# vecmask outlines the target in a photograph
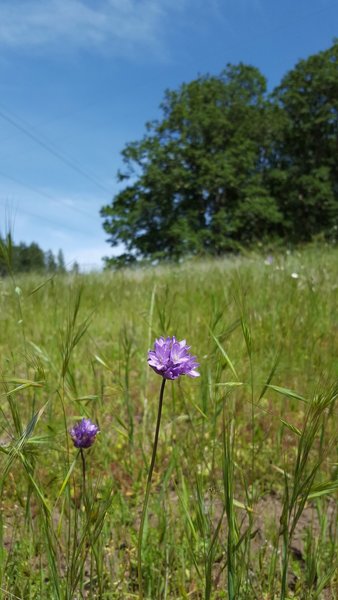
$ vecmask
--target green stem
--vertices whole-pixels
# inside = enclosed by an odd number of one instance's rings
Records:
[[[280,600],[284,600],[287,596],[287,578],[288,570],[289,548],[289,536],[287,530],[283,537],[282,564],[282,574],[281,591]]]
[[[88,518],[89,509],[89,505],[87,501],[86,478],[86,465],[85,456],[82,448],[81,447],[80,452],[82,464],[82,494],[83,498],[82,498],[86,512]]]
[[[153,445],[151,461],[148,473],[145,496],[144,501],[141,518],[138,540],[138,573],[139,595],[139,600],[143,600],[144,596],[143,595],[142,566],[142,546],[144,526],[146,517],[150,493],[152,478],[155,463],[158,441],[160,428],[164,391],[166,379],[163,378],[160,392],[156,427]]]
[[[86,489],[86,470],[85,457],[83,452],[83,448],[80,448],[80,452],[82,463],[82,467],[83,485],[83,494],[85,497]]]

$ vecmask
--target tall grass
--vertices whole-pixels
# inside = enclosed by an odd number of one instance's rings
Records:
[[[321,599],[337,598],[337,514],[336,399],[338,391],[338,250],[312,247],[298,253],[276,256],[271,266],[255,255],[240,259],[186,263],[182,265],[113,273],[56,276],[48,281],[39,276],[0,279],[1,328],[0,333],[1,402],[0,407],[1,506],[0,517],[0,599],[139,598],[138,539],[142,519],[142,577],[144,599]],[[180,339],[186,338],[200,362],[201,378],[167,382],[146,518],[142,512],[157,413],[159,378],[147,367],[147,350],[159,335],[175,335]],[[81,456],[72,444],[68,429],[85,415],[101,427],[95,445]]]

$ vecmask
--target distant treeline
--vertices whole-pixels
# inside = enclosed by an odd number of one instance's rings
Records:
[[[22,242],[15,244],[9,234],[5,239],[0,238],[0,276],[5,276],[11,273],[43,272],[49,274],[66,272],[66,267],[63,252],[61,248],[55,256],[51,250],[44,252],[37,243],[33,242],[29,245]],[[72,270],[77,271],[79,270],[78,264],[74,262]]]
[[[148,123],[143,137],[126,145],[122,152],[124,166],[118,174],[118,179],[124,186],[102,210],[103,225],[112,246],[124,245],[125,253],[116,258],[105,259],[107,266],[128,264],[137,260],[171,259],[176,260],[185,255],[218,255],[260,243],[297,244],[321,238],[335,242],[338,238],[338,41],[329,48],[301,61],[287,73],[275,89],[268,94],[266,79],[256,67],[243,64],[229,65],[217,76],[205,75],[165,93],[159,119]]]

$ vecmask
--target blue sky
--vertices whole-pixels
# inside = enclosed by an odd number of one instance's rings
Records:
[[[103,230],[99,210],[102,205],[109,203],[117,190],[116,173],[121,164],[120,153],[126,142],[139,139],[145,133],[144,122],[160,116],[159,107],[165,88],[175,88],[203,73],[218,74],[227,63],[243,62],[257,66],[267,78],[270,90],[301,59],[330,46],[338,31],[338,1],[329,0],[188,0],[0,0],[0,229],[3,234],[10,221],[15,241],[36,242],[45,250],[62,248],[68,265],[77,260],[83,268],[99,268],[101,256],[113,254]]]

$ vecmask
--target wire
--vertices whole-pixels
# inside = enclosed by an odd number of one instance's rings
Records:
[[[48,218],[31,212],[24,209],[23,210],[20,206],[20,212],[21,212],[29,216],[34,218],[48,223],[52,225],[53,225],[54,228],[57,227],[57,223],[53,220]],[[73,232],[84,234],[85,233],[92,236],[92,232],[88,231],[81,230],[70,226],[66,224],[62,224],[62,227],[69,230]],[[4,208],[8,208],[8,203],[6,203],[0,200],[0,205],[4,207]]]
[[[1,107],[3,112],[10,116],[20,127],[19,133],[22,133],[21,128],[26,129],[27,129],[29,133],[33,133],[39,139],[46,144],[53,150],[75,165],[75,167],[84,170],[76,159],[68,154],[68,156],[65,152],[61,152],[54,143],[40,132],[37,128],[3,106]],[[91,177],[93,178],[101,185],[96,175],[91,171],[87,168],[85,172]],[[92,102],[89,106],[97,105],[97,102]],[[52,120],[48,122],[53,122],[59,120],[58,118]],[[5,155],[7,158],[8,154],[6,151]],[[108,192],[107,188],[103,189]],[[88,108],[88,104],[87,106],[84,108]],[[111,193],[110,189],[108,193]],[[2,142],[4,141],[2,138]]]
[[[48,193],[26,184],[20,180],[0,171],[0,176],[4,177],[35,193],[47,198],[53,202],[57,204],[61,204],[67,208],[91,218],[93,218],[92,214],[80,208],[73,206],[69,205],[65,202],[60,199],[54,197]]]
[[[38,123],[38,127],[42,126],[43,127],[49,126],[51,124],[60,121],[66,120],[87,110],[100,103],[100,99],[83,105],[80,109],[68,111],[51,119],[49,119],[46,121],[42,121]],[[13,135],[8,136],[1,139],[2,143],[12,139]],[[20,123],[26,124],[28,127],[29,125],[25,120],[21,118],[19,119],[16,114],[16,118],[22,122]],[[31,126],[32,129],[36,131],[36,128]]]
[[[111,190],[102,185],[96,178],[92,176],[81,167],[76,165],[73,161],[69,159],[48,143],[43,140],[35,134],[30,131],[24,126],[19,123],[17,119],[13,116],[9,116],[10,112],[3,107],[0,110],[0,116],[14,127],[23,133],[38,144],[45,150],[51,154],[72,169],[86,178],[104,191],[110,194]],[[4,110],[8,113],[9,114],[5,114]]]

